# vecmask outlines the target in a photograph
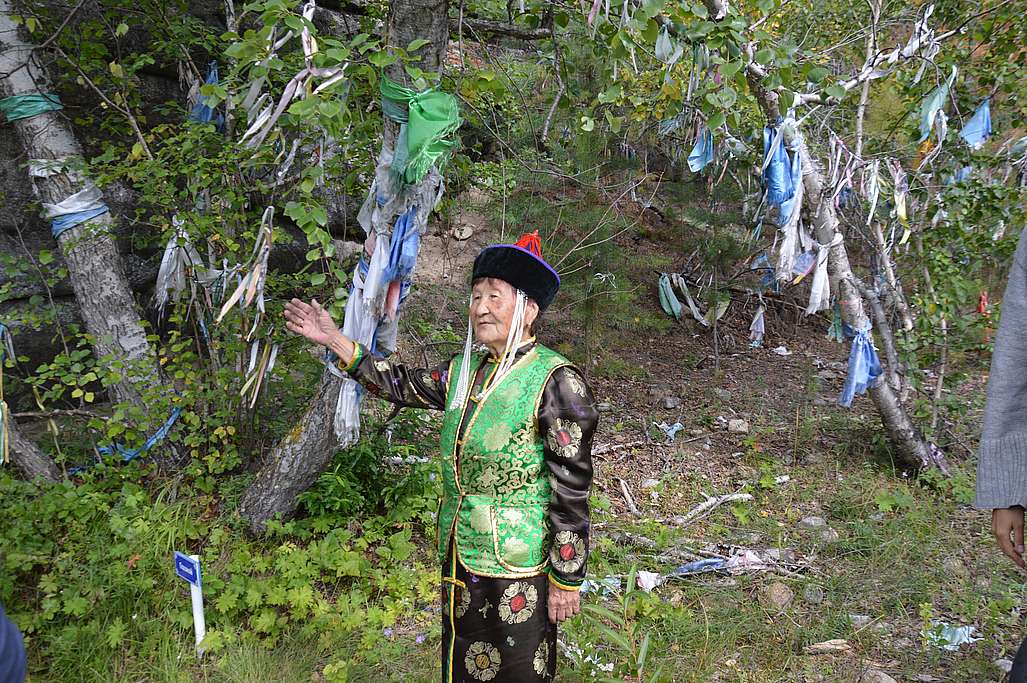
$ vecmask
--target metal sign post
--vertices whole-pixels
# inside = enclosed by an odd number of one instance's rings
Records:
[[[194,628],[197,655],[202,657],[203,651],[200,646],[206,634],[202,592],[202,587],[199,555],[189,555],[176,551],[174,556],[176,574],[183,579],[190,583]]]

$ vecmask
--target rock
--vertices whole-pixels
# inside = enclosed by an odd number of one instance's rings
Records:
[[[827,522],[824,518],[817,516],[808,516],[801,519],[798,524],[800,527],[810,529],[819,528],[827,526]]]
[[[597,410],[600,412],[608,412],[612,409],[612,405],[608,402],[601,402],[597,404]]]
[[[894,640],[893,644],[896,650],[903,652],[913,649],[916,646],[912,640],[904,637],[901,637]]]
[[[641,488],[646,489],[656,487],[660,483],[658,479],[651,478],[647,478],[642,481],[640,485]]]
[[[1008,659],[996,659],[993,663],[997,668],[1003,672],[1008,673],[1012,670],[1012,661]]]
[[[720,400],[724,402],[730,402],[732,398],[731,392],[724,389],[718,388],[714,390],[715,396]]]
[[[457,240],[463,241],[468,239],[476,233],[483,231],[487,223],[487,219],[483,214],[476,212],[465,211],[457,214],[452,221],[451,235]]]
[[[860,683],[897,683],[895,679],[889,675],[877,669],[871,668],[866,671],[859,679]]]
[[[882,522],[885,518],[885,513],[881,512],[872,513],[869,518],[873,521],[878,522]]]
[[[812,605],[820,605],[824,602],[825,596],[825,592],[820,586],[812,585],[807,585],[803,592],[803,597],[806,602]]]
[[[749,431],[749,426],[748,422],[742,419],[730,419],[727,428],[730,433],[734,433],[747,434]]]
[[[814,406],[823,407],[827,407],[833,405],[835,401],[822,397],[818,396],[814,398],[813,403]]]
[[[872,617],[867,615],[853,614],[849,614],[849,619],[853,627],[858,630],[867,627],[872,621]]]
[[[459,223],[454,225],[451,231],[452,237],[457,240],[462,241],[469,239],[474,233],[473,227],[471,225],[464,223]]]
[[[969,576],[969,572],[966,566],[959,557],[949,556],[943,562],[943,566],[949,575],[961,578],[966,578]]]
[[[792,549],[770,548],[765,553],[766,557],[777,562],[792,563],[796,561],[796,554]],[[754,538],[750,543],[755,544],[761,540],[760,534],[753,534]]]
[[[820,533],[820,539],[826,543],[832,543],[838,541],[840,538],[840,534],[836,530],[831,527],[825,527]]]
[[[794,598],[794,592],[786,585],[780,582],[774,582],[765,588],[763,592],[764,602],[770,607],[778,611],[782,611],[790,605]]]
[[[662,405],[664,409],[669,410],[673,410],[679,407],[682,403],[682,399],[678,397],[674,396],[667,396],[662,399]]]
[[[807,646],[804,650],[806,654],[813,655],[842,653],[850,651],[851,647],[845,639],[833,639],[825,641]]]

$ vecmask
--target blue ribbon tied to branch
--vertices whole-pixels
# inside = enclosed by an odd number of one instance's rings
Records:
[[[865,393],[868,389],[873,387],[883,371],[879,358],[871,337],[871,327],[869,323],[862,329],[856,330],[847,324],[843,324],[843,330],[846,337],[852,340],[852,345],[849,358],[847,377],[838,403],[844,407],[851,407],[852,402],[855,395]]]
[[[714,140],[712,132],[705,125],[700,132],[696,142],[688,158],[688,165],[690,170],[694,173],[698,173],[707,165],[712,161],[714,153]]]
[[[986,97],[978,107],[973,116],[961,130],[959,135],[972,149],[976,149],[980,148],[992,133],[992,126],[990,110],[990,100]]]

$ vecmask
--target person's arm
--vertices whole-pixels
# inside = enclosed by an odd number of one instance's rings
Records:
[[[976,507],[993,510],[992,530],[1003,552],[1019,566],[1024,568],[1024,507],[1027,503],[1027,334],[1023,334],[1027,327],[1027,228],[1021,235],[1001,307],[1001,319],[993,353],[978,461]]]
[[[408,368],[403,364],[373,357],[364,346],[350,339],[341,333],[329,314],[314,299],[310,304],[294,299],[286,305],[285,314],[288,329],[316,343],[326,346],[336,357],[335,366],[362,384],[369,393],[399,405],[418,408],[444,409],[447,384],[448,362],[430,369],[418,369]]]
[[[539,432],[544,442],[544,459],[549,470],[552,489],[550,516],[552,536],[549,577],[549,604],[550,620],[557,622],[576,614],[579,608],[578,591],[585,577],[590,538],[590,516],[588,498],[593,473],[591,452],[598,416],[592,392],[576,370],[566,367],[557,370],[547,383],[538,414]]]

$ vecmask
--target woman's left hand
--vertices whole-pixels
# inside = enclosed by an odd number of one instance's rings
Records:
[[[579,613],[580,611],[580,593],[576,590],[567,590],[559,588],[550,582],[548,596],[548,610],[549,618],[552,623],[557,624]]]

